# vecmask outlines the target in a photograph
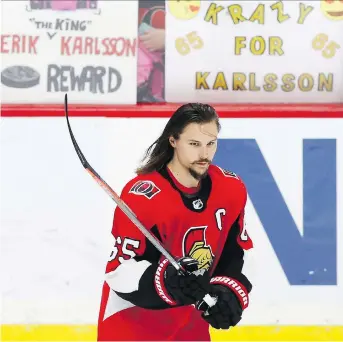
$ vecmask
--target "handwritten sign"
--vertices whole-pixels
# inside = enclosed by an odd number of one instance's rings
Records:
[[[166,98],[168,102],[202,101],[227,103],[238,102],[343,102],[343,2],[338,0],[324,1],[222,1],[209,2],[181,0],[177,2],[171,0],[167,2],[166,59]]]
[[[1,84],[4,102],[9,103],[62,103],[64,93],[69,93],[70,103],[99,104],[136,104],[136,93],[137,65],[136,50],[138,5],[137,1],[61,0],[26,0],[24,1],[5,1],[1,2],[3,16],[2,21],[1,50],[2,57]]]

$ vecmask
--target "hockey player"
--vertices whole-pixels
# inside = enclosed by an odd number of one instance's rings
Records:
[[[189,273],[181,275],[122,212],[119,208],[115,209],[112,230],[114,246],[107,264],[98,323],[98,341],[116,341],[120,340],[143,341],[186,341],[210,341],[209,326],[219,329],[228,329],[238,323],[249,303],[249,295],[252,285],[242,272],[244,252],[253,246],[244,226],[244,212],[247,196],[246,189],[242,181],[236,174],[211,164],[217,148],[217,138],[220,128],[218,116],[213,107],[204,104],[192,103],[181,106],[171,117],[162,134],[148,149],[142,165],[137,171],[137,176],[126,184],[120,196],[141,221]],[[207,292],[218,300],[209,310],[202,299]]]

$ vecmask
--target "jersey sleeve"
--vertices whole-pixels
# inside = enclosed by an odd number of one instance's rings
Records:
[[[243,188],[243,199],[240,212],[236,220],[229,229],[224,246],[217,265],[213,273],[211,283],[216,284],[224,283],[230,287],[235,292],[243,307],[243,308],[247,308],[249,299],[248,296],[252,289],[252,284],[244,273],[245,269],[245,260],[248,254],[250,254],[253,247],[253,243],[247,231],[245,224],[245,208],[247,196],[245,186]]]
[[[160,260],[161,254],[118,206],[114,212],[112,231],[113,243],[113,248],[106,266],[106,272],[105,279],[111,290],[115,291],[117,295],[137,306],[152,309],[162,309],[169,306],[157,295],[154,285],[153,279]],[[158,229],[158,221],[156,209],[158,198],[158,192],[153,196],[146,190],[154,186],[158,189],[152,182],[137,181],[137,183],[129,184],[122,191],[121,198],[128,207],[132,210],[144,227],[148,229],[157,239],[161,241],[161,235]]]
[[[249,293],[251,290],[251,284],[244,279],[242,272],[244,264],[244,258],[245,256],[253,246],[252,242],[246,231],[244,227],[244,211],[242,211],[239,216],[231,227],[228,234],[221,256],[213,275],[220,275],[231,276],[237,279],[237,280],[241,279],[243,284],[246,283],[245,285]]]

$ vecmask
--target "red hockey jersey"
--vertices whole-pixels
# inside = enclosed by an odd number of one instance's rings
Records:
[[[199,188],[195,193],[181,187],[167,168],[147,175],[140,175],[128,182],[122,192],[121,197],[137,216],[144,226],[150,230],[162,243],[171,254],[176,257],[189,256],[198,260],[201,268],[210,269],[213,277],[225,276],[236,280],[245,287],[245,293],[249,293],[252,285],[242,272],[244,250],[252,248],[252,242],[244,228],[244,212],[247,196],[246,188],[241,180],[233,173],[211,165],[207,177],[202,180]],[[114,246],[106,268],[106,273],[101,302],[98,325],[98,341],[111,341],[126,340],[145,341],[188,340],[197,341],[210,340],[208,323],[201,318],[201,312],[197,311],[193,305],[171,307],[157,295],[153,280],[157,265],[161,259],[161,254],[117,206],[114,215],[112,233],[114,240]],[[247,297],[243,305],[247,306]]]

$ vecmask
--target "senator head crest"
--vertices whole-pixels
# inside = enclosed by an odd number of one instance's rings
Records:
[[[205,233],[207,226],[201,226],[199,227],[193,227],[188,230],[185,234],[183,240],[183,255],[191,257],[199,262],[199,269],[209,269],[213,261],[214,257],[210,245],[209,247],[206,243]]]

